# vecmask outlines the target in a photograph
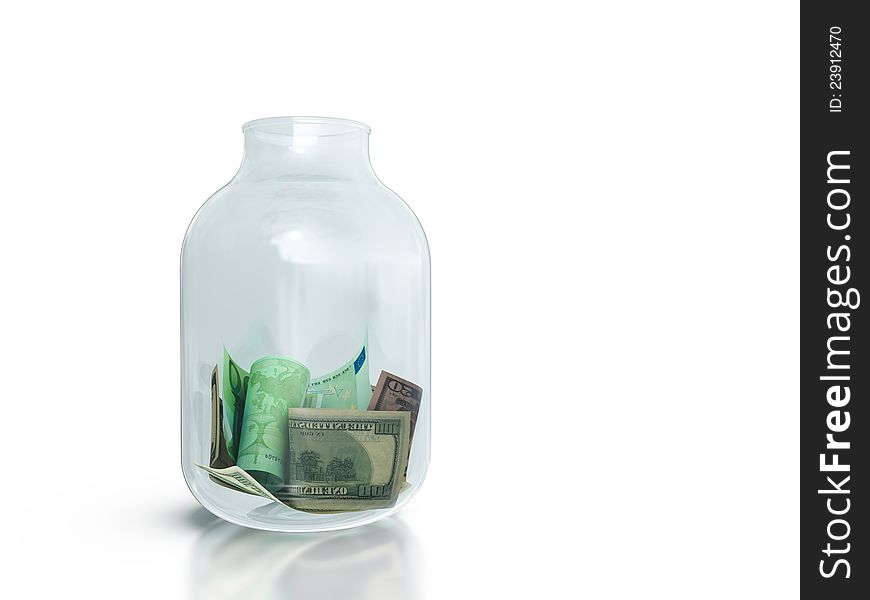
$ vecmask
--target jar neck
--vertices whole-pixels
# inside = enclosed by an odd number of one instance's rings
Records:
[[[361,123],[340,119],[309,117],[279,117],[252,121],[243,126],[245,142],[244,155],[236,180],[257,181],[271,180],[290,181],[357,180],[375,177],[369,158],[368,143],[369,127]]]

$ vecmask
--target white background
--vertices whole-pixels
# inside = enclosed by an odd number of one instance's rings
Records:
[[[2,435],[5,463],[2,498],[4,598],[122,598],[790,598],[798,596],[798,8],[795,2],[733,2],[726,6],[693,2],[368,2],[19,2],[0,8],[0,200]],[[343,534],[294,537],[251,532],[219,522],[199,507],[182,481],[179,463],[178,255],[185,228],[202,201],[233,176],[241,157],[241,123],[252,118],[284,114],[342,116],[371,124],[371,159],[381,179],[411,204],[427,231],[433,258],[433,459],[425,487],[396,520]]]

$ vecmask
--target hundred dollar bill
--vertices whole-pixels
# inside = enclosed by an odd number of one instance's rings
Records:
[[[403,482],[403,474],[407,465],[410,423],[409,412],[390,411],[376,412],[352,410],[329,410],[302,408],[288,410],[288,467],[287,484],[276,491],[275,495],[284,503],[295,509],[312,512],[354,511],[389,507],[394,505]]]
[[[281,503],[279,500],[249,474],[235,465],[221,469],[217,469],[194,463],[198,467],[209,473],[211,477],[215,478],[231,487],[243,492],[258,495],[276,502]]]
[[[275,489],[284,484],[288,431],[287,425],[288,409],[301,406],[311,376],[306,366],[294,360],[278,357],[265,357],[254,362],[251,367],[240,436],[236,465],[247,472],[267,489]]]
[[[223,427],[223,409],[218,390],[218,368],[216,364],[212,373],[210,385],[211,389],[211,434],[210,457],[210,467],[217,468],[222,468],[233,465],[233,461],[229,454]]]
[[[223,392],[223,414],[222,423],[227,449],[232,460],[236,459],[238,451],[239,438],[245,406],[249,377],[249,373],[234,362],[224,347],[223,380],[222,384]]]
[[[303,406],[311,408],[349,409],[365,410],[369,403],[371,396],[367,350],[367,340],[355,358],[334,371],[323,376],[312,380],[309,384]]]
[[[371,411],[406,411],[410,413],[410,422],[409,443],[412,442],[418,413],[422,397],[422,388],[411,382],[383,370],[374,389],[371,401],[367,408]]]

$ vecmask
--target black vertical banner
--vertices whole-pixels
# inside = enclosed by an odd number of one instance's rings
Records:
[[[870,598],[870,495],[866,492],[870,478],[867,456],[870,443],[870,364],[866,361],[870,337],[867,314],[870,304],[868,241],[870,234],[870,156],[866,113],[870,108],[866,82],[870,72],[867,50],[870,33],[870,22],[858,14],[867,8],[862,2],[801,2],[800,77],[801,278],[800,425],[801,449],[800,516],[801,591],[808,598],[843,599]]]

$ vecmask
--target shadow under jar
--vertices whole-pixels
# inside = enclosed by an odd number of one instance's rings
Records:
[[[349,120],[307,117],[257,119],[244,125],[245,154],[237,175],[201,207],[186,233],[181,256],[182,469],[191,492],[206,509],[229,522],[265,530],[295,532],[334,530],[365,524],[389,515],[410,499],[423,482],[430,456],[430,258],[424,231],[408,206],[376,178],[368,159],[368,126]]]

